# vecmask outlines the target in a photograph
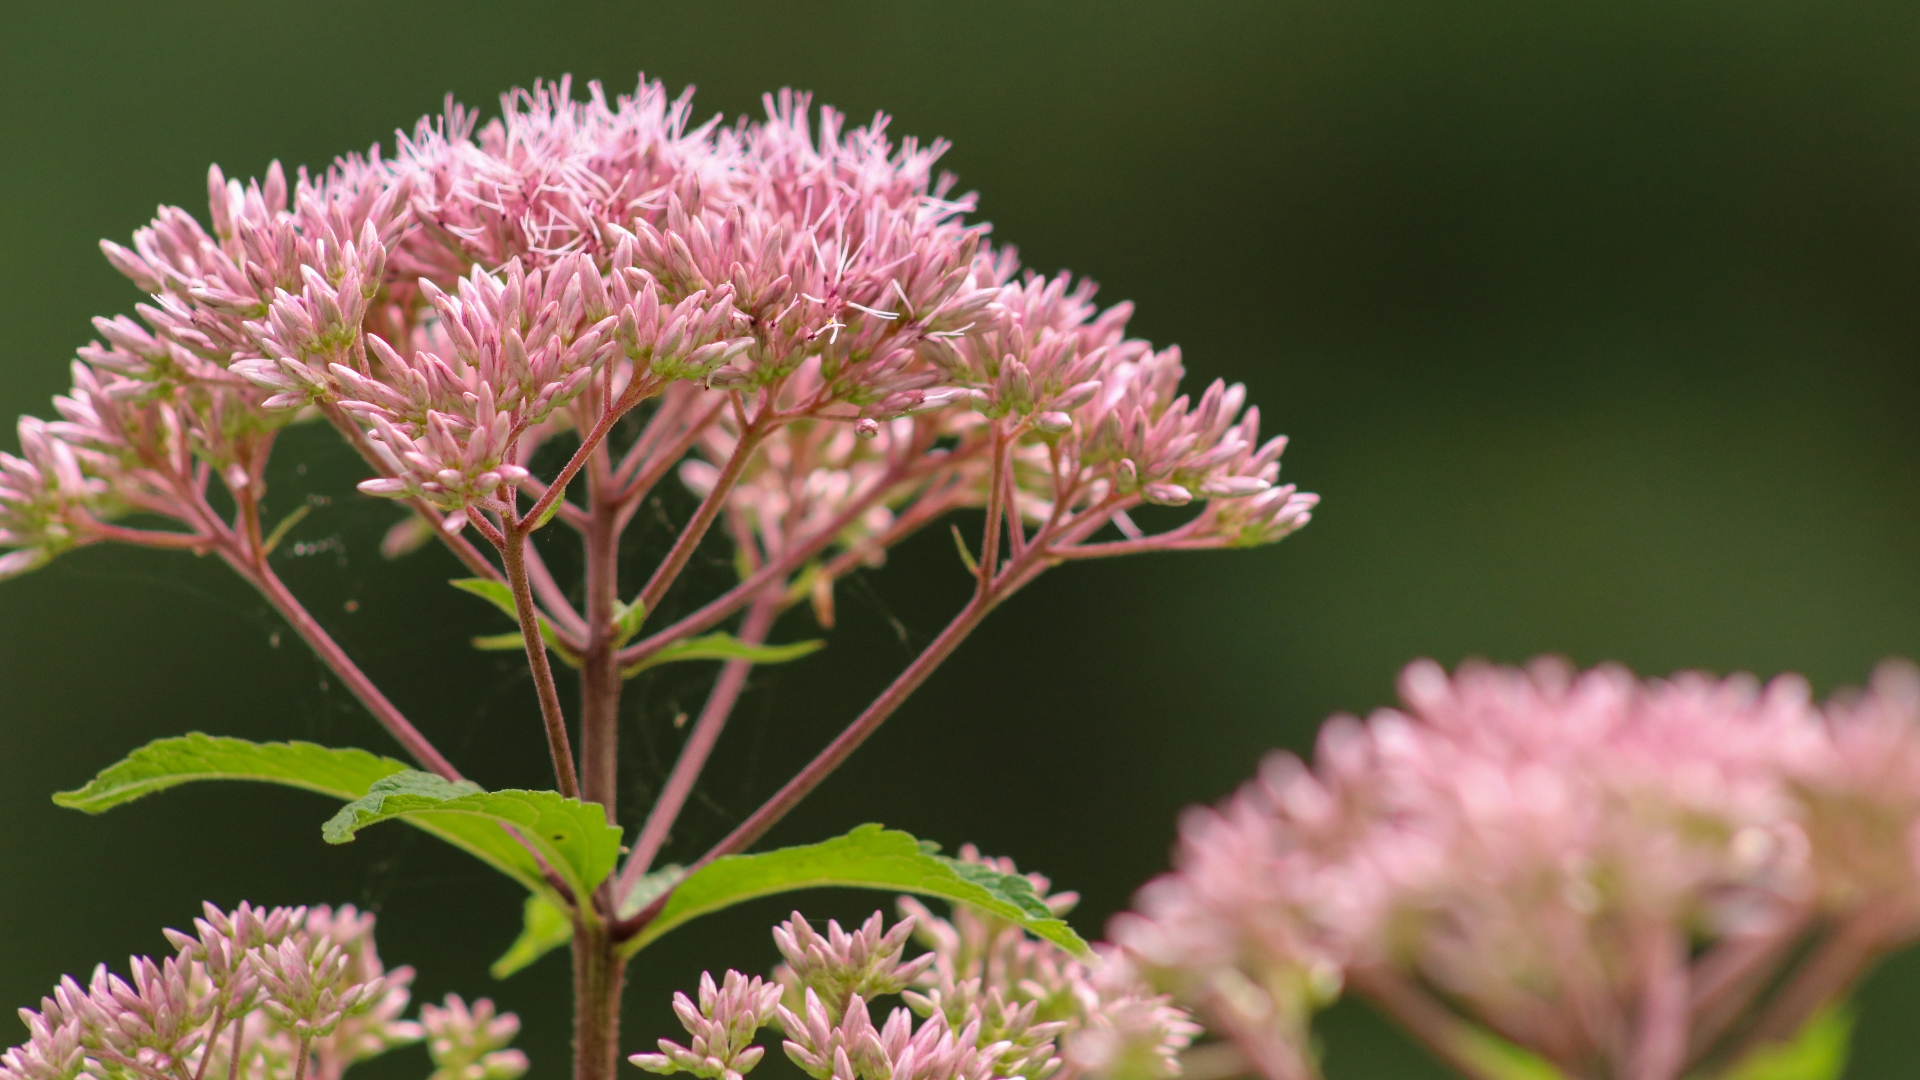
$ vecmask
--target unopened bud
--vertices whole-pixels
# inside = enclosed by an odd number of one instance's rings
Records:
[[[1175,506],[1186,505],[1192,501],[1193,495],[1188,489],[1180,485],[1166,482],[1158,482],[1145,485],[1141,490],[1142,497],[1148,502],[1160,505]]]
[[[1097,395],[1102,386],[1100,380],[1090,380],[1074,385],[1066,390],[1056,403],[1062,409],[1071,410],[1087,404]]]
[[[1065,412],[1050,411],[1037,414],[1033,419],[1032,424],[1035,429],[1047,435],[1058,435],[1073,430],[1073,418]]]
[[[854,426],[855,435],[863,439],[872,439],[877,437],[880,429],[877,421],[872,418],[860,418]]]
[[[1206,496],[1218,498],[1228,498],[1248,496],[1264,492],[1272,486],[1269,481],[1257,477],[1241,476],[1231,476],[1208,480],[1199,485],[1199,492]]]

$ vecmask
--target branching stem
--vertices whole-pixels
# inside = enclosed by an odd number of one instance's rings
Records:
[[[359,701],[421,766],[453,782],[463,779],[458,771],[376,686],[285,586],[264,559],[251,559],[235,549],[223,548],[221,553],[227,562],[257,589]]]
[[[738,659],[727,661],[665,785],[649,813],[622,873],[615,895],[625,896],[649,869],[664,844],[741,693],[753,665],[750,660]],[[763,643],[780,610],[783,598],[778,590],[769,590],[752,604],[737,637],[749,646]]]
[[[565,797],[578,798],[580,790],[565,719],[547,652],[539,627],[539,614],[531,593],[524,552],[527,536],[517,524],[509,524],[500,547],[522,634],[525,649],[540,705],[558,789]]]

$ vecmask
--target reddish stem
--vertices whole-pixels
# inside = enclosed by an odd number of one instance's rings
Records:
[[[650,613],[690,559],[723,507],[748,462],[767,432],[755,424],[748,424],[742,431],[733,451],[716,481],[671,549],[645,585],[636,601],[644,612]]]
[[[565,720],[544,642],[539,629],[539,612],[533,600],[524,558],[526,535],[515,522],[507,527],[500,547],[521,628],[522,637],[540,705],[558,788],[563,796],[579,798],[579,785]]]
[[[609,460],[603,446],[588,466],[589,511],[585,525],[585,636],[581,672],[581,761],[584,798],[603,805],[611,819],[615,812],[618,782],[618,720],[623,681],[615,656],[617,647],[615,610],[619,594],[618,525]]]
[[[619,651],[618,658],[623,669],[648,658],[668,645],[717,625],[776,582],[780,582],[832,543],[846,527],[868,511],[892,489],[964,459],[962,450],[943,457],[923,457],[897,464],[894,471],[805,540],[783,549],[780,554],[726,593],[664,629]]]
[[[743,690],[753,662],[739,658],[726,663],[662,791],[651,809],[621,875],[615,895],[624,897],[652,866]],[[763,643],[781,608],[783,598],[779,590],[769,590],[752,604],[737,638],[748,645]]]
[[[325,664],[420,765],[450,781],[462,780],[460,773],[400,712],[297,600],[263,560],[250,560],[237,550],[223,549],[220,554],[232,567],[257,588]]]

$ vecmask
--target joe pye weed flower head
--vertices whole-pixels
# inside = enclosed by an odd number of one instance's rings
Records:
[[[104,255],[147,296],[129,315],[99,319],[50,418],[20,421],[20,451],[0,458],[0,575],[24,573],[73,548],[111,541],[215,555],[255,587],[388,733],[411,763],[355,750],[188,735],[144,747],[59,801],[94,813],[188,779],[263,779],[325,792],[343,803],[323,835],[339,844],[371,824],[400,819],[457,844],[527,888],[525,930],[496,968],[507,973],[570,941],[576,985],[575,1076],[601,1079],[616,1071],[622,969],[637,951],[681,922],[749,895],[831,881],[926,894],[960,905],[951,924],[918,907],[902,925],[932,936],[930,960],[899,961],[906,930],[828,936],[818,959],[798,920],[784,931],[790,966],[778,985],[729,975],[680,1009],[695,1038],[665,1062],[718,1077],[747,1071],[758,1025],[777,1022],[820,1076],[1170,1075],[1190,1022],[1133,980],[1121,959],[1098,959],[1012,866],[945,857],[901,834],[869,827],[803,850],[742,854],[873,732],[1001,602],[1048,569],[1080,558],[1270,544],[1308,522],[1316,498],[1278,480],[1284,439],[1265,436],[1241,386],[1185,387],[1181,353],[1127,336],[1128,304],[1100,308],[1087,279],[1026,271],[936,164],[946,144],[894,137],[884,114],[859,127],[791,90],[768,96],[763,119],[697,120],[691,98],[644,80],[627,96],[561,81],[510,92],[493,120],[454,103],[366,153],[244,181],[210,170],[205,214],[170,207]],[[466,776],[359,668],[279,577],[274,556],[305,513],[269,491],[274,444],[295,423],[331,427],[365,462],[360,493],[394,501],[399,517],[382,550],[394,558],[436,541],[464,566],[456,586],[495,606],[519,628],[475,643],[524,653],[554,772],[554,791],[491,790]],[[808,765],[688,867],[661,864],[670,833],[756,665],[794,661],[823,643],[791,639],[796,605],[830,630],[839,579],[958,510],[975,534],[952,529],[973,596],[917,658]],[[312,929],[264,943],[196,945],[195,959],[138,967],[174,1041],[125,1052],[139,1076],[201,1075],[224,1052],[234,1075],[331,1074],[372,1045],[360,1017],[400,1024],[336,933]],[[709,696],[651,806],[620,806],[625,683],[662,663],[719,662]],[[511,1020],[455,1002],[420,1019],[443,1077],[507,1077],[524,1066],[504,1045]],[[695,504],[663,556],[642,566],[623,556],[622,534],[663,484],[683,486]],[[65,1005],[42,1014],[18,1060],[71,1071],[78,1044]],[[708,538],[732,544],[738,581],[700,596],[682,573]],[[551,570],[530,538],[563,529],[580,541],[578,578]],[[854,1030],[875,995],[909,1002],[878,1028]],[[1149,534],[1129,514],[1146,504],[1190,509]],[[239,980],[193,997],[215,970]]]

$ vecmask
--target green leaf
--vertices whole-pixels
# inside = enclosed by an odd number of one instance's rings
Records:
[[[616,648],[624,645],[635,636],[643,625],[646,614],[645,606],[636,599],[631,605],[616,601],[615,612]]]
[[[547,791],[508,790],[488,792],[471,783],[453,783],[431,773],[410,771],[385,777],[373,783],[365,795],[344,807],[323,826],[323,838],[334,844],[349,842],[360,829],[382,821],[401,818],[444,827],[470,826],[476,822],[507,826],[513,833],[490,826],[469,834],[485,841],[490,862],[513,864],[523,872],[530,866],[537,881],[538,869],[527,849],[530,845],[582,901],[609,875],[618,857],[621,829],[608,821],[603,807]]]
[[[535,529],[541,528],[548,524],[559,511],[562,504],[565,500],[566,490],[564,486],[554,497],[552,501],[542,513],[534,525]]]
[[[957,524],[953,524],[951,528],[953,538],[964,566],[970,574],[978,576],[979,571],[979,565],[969,548]]]
[[[304,789],[351,802],[365,797],[377,782],[410,773],[405,763],[356,749],[332,749],[308,743],[260,743],[195,733],[152,742],[105,770],[81,789],[54,795],[57,805],[96,814],[146,795],[189,782],[212,780],[252,780]],[[409,817],[409,823],[473,855],[537,893],[552,893],[537,862],[525,847],[494,824],[481,818],[449,815]]]
[[[263,554],[270,554],[284,538],[289,531],[311,512],[311,504],[303,504],[285,516],[262,541],[261,549]]]
[[[668,864],[641,877],[620,901],[618,907],[620,917],[627,918],[636,914],[670,888],[677,884],[686,877],[685,869],[677,864]]]
[[[842,836],[821,843],[754,854],[722,857],[690,875],[676,887],[657,917],[623,948],[628,955],[692,919],[750,899],[802,889],[833,886],[869,888],[931,896],[969,905],[1015,922],[1036,935],[1083,956],[1088,951],[1085,942],[1043,904],[1027,879],[937,855],[937,845],[923,843],[907,833],[867,823]]]
[[[525,900],[522,932],[505,953],[490,966],[490,974],[497,980],[503,980],[525,968],[553,950],[569,944],[573,935],[573,925],[568,915],[539,894],[531,894]]]
[[[518,624],[519,617],[512,591],[506,583],[481,578],[451,579],[450,585],[486,600]],[[579,667],[579,658],[561,643],[546,616],[536,611],[536,621],[542,641],[565,663],[574,667]],[[502,651],[517,647],[524,648],[523,639],[518,632],[509,635],[505,634],[476,637],[472,642],[475,648],[485,651]]]
[[[1460,1039],[1454,1049],[1462,1057],[1476,1065],[1481,1075],[1498,1080],[1565,1080],[1564,1074],[1549,1061],[1477,1025],[1463,1025]]]
[[[156,740],[104,770],[82,788],[53,795],[56,805],[97,814],[149,794],[189,782],[205,780],[254,780],[291,786],[347,800],[360,798],[377,779],[408,770],[404,763],[357,749],[332,749],[309,743],[255,743],[240,739],[215,737],[196,732],[184,736]]]
[[[1839,1080],[1845,1071],[1849,1056],[1849,1045],[1855,1017],[1849,1005],[1841,1004],[1827,1009],[1810,1020],[1791,1041],[1759,1048],[1722,1075],[1722,1080]]]
[[[574,929],[568,915],[542,896],[537,894],[528,897],[524,907],[522,932],[509,949],[489,968],[494,979],[504,979],[530,965],[551,951],[570,944]],[[677,865],[669,865],[643,876],[619,903],[619,915],[624,918],[634,915],[684,876],[684,869]]]
[[[819,639],[780,645],[754,645],[742,642],[724,631],[675,642],[641,661],[622,670],[623,677],[630,678],[652,667],[671,662],[719,659],[723,660],[744,659],[759,664],[778,664],[801,658],[825,647],[825,641]]]

